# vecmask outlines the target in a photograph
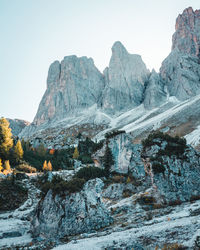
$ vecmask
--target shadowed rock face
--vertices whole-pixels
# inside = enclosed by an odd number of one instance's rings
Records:
[[[200,10],[193,11],[193,10],[190,6],[189,8],[185,9],[182,14],[178,16],[175,27],[176,31],[173,36],[173,40],[172,49],[178,48],[181,52],[189,54],[195,56],[199,56],[200,48]]]
[[[149,72],[146,67],[142,60],[141,56],[134,54],[129,54],[123,45],[119,42],[115,42],[112,48],[112,56],[109,64],[109,68],[104,71],[106,83],[106,87],[103,93],[102,107],[106,112],[111,113],[115,113],[119,111],[126,110],[138,106],[142,102],[144,87],[144,83],[148,80]]]
[[[179,100],[183,101],[196,95],[200,93],[200,66],[199,62],[198,57],[187,54],[181,53],[178,49],[174,49],[167,58],[163,61],[162,66],[160,70],[161,76],[165,82],[166,85],[170,96],[176,96]]]
[[[147,109],[151,109],[159,106],[166,101],[167,97],[167,94],[164,87],[165,87],[164,82],[161,80],[160,75],[153,70],[150,77],[144,93],[144,107]]]

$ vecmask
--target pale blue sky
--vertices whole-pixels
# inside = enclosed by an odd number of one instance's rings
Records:
[[[186,8],[190,6],[194,9],[200,9],[200,0],[0,0],[0,103],[0,116],[24,119],[32,121],[36,113],[39,103],[46,88],[46,81],[49,65],[55,60],[62,60],[64,56],[75,54],[79,56],[85,56],[92,57],[97,67],[102,71],[108,65],[111,54],[111,48],[114,42],[118,40],[121,41],[130,53],[140,54],[149,69],[154,68],[158,70],[164,58],[169,54],[171,47],[171,37],[174,32],[175,20],[178,15]]]

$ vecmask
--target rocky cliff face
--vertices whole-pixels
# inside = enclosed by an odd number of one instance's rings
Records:
[[[69,56],[65,57],[61,64],[57,61],[52,64],[49,69],[47,81],[47,89],[39,106],[38,111],[34,120],[34,124],[39,125],[49,121],[62,119],[71,116],[84,109],[90,107],[95,104],[99,107],[103,106],[103,109],[114,114],[122,110],[127,110],[136,106],[142,102],[144,86],[144,82],[148,80],[149,72],[139,55],[130,55],[120,42],[116,42],[112,48],[112,55],[109,66],[104,72],[103,76],[95,66],[93,60],[85,57],[78,58],[75,56]]]
[[[130,172],[131,171],[134,177],[139,178],[145,177],[145,173],[143,163],[140,156],[142,148],[141,145],[137,144],[133,144],[132,137],[126,133],[122,133],[110,139],[108,145],[111,150],[115,164],[112,166],[111,170],[122,174],[126,174]],[[102,156],[104,155],[105,151],[105,145],[93,155],[93,159],[95,160],[97,166],[102,165]]]
[[[63,196],[58,195],[54,196],[51,190],[48,192],[44,199],[39,202],[32,222],[32,231],[34,236],[40,236],[54,238],[60,238],[65,236],[78,234],[86,232],[88,233],[93,230],[97,230],[110,224],[113,220],[109,212],[104,205],[101,200],[101,194],[103,186],[103,182],[99,179],[95,179],[87,182],[81,192],[70,194],[66,194]]]
[[[178,16],[175,27],[176,31],[173,36],[172,41],[173,39],[172,50],[176,48],[178,48],[180,52],[181,52],[195,56],[199,56],[200,50],[200,10],[192,11],[194,10],[190,7],[186,9],[185,9],[182,14]]]
[[[111,170],[120,174],[127,174],[133,177],[135,181],[139,184],[135,187],[132,186],[126,187],[127,184],[114,184],[108,187],[104,192],[105,197],[115,198],[121,195],[122,197],[123,190],[126,189],[133,192],[137,192],[142,189],[153,188],[156,199],[159,197],[159,202],[163,202],[167,204],[177,202],[189,201],[196,198],[200,197],[200,182],[198,177],[200,174],[200,154],[194,150],[191,146],[186,145],[185,140],[171,137],[163,134],[153,134],[144,146],[133,144],[130,136],[124,133],[110,139],[109,145],[114,159],[114,164],[111,169]],[[99,154],[100,159],[103,154],[104,148],[103,148],[96,153],[96,159]]]
[[[110,60],[109,67],[104,71],[106,82],[106,87],[103,93],[103,97],[102,104],[103,109],[110,113],[115,113],[119,111],[126,110],[130,109],[137,106],[142,103],[143,97],[144,85],[147,80],[149,76],[149,72],[141,58],[141,56],[133,54],[129,54],[123,45],[119,42],[115,42],[112,48],[112,56]]]
[[[174,96],[178,98],[179,100],[183,101],[192,97],[200,93],[200,66],[198,57],[187,54],[180,52],[176,47],[170,54],[167,58],[163,61],[161,69],[160,68],[161,75],[165,82],[170,95],[170,96]]]
[[[160,137],[155,135],[152,139],[149,139],[147,143],[143,149],[142,156],[144,160],[144,165],[146,173],[151,177],[152,183],[156,193],[160,193],[159,194],[167,204],[178,202],[188,201],[193,200],[200,197],[200,182],[198,177],[200,173],[200,155],[191,147],[186,145],[183,139],[178,139],[172,138],[168,136]]]
[[[194,11],[191,7],[183,11],[182,15],[179,15],[176,21],[176,31],[173,36],[172,51],[168,57],[164,61],[160,70],[162,77],[166,83],[170,95],[175,96],[180,100],[185,100],[196,95],[200,93],[200,66],[199,62],[200,34],[200,11],[198,10]]]
[[[164,103],[167,99],[167,93],[165,88],[165,84],[162,80],[159,74],[157,73],[153,70],[151,74],[145,90],[144,95],[144,102],[143,102],[146,109],[150,109],[155,108],[159,106]]]
[[[112,54],[109,65],[102,74],[97,70],[92,60],[85,57],[67,56],[60,64],[57,60],[50,67],[47,82],[47,90],[41,102],[36,116],[32,125],[22,131],[21,136],[32,140],[41,135],[42,139],[49,137],[48,133],[53,133],[56,140],[56,146],[62,141],[63,129],[77,130],[80,128],[91,128],[87,136],[99,136],[95,131],[103,130],[102,135],[109,129],[122,129],[128,132],[134,131],[137,140],[141,134],[146,131],[167,127],[174,133],[178,131],[179,135],[184,136],[188,133],[191,133],[200,123],[199,119],[190,119],[191,113],[197,113],[194,103],[189,101],[195,96],[200,94],[200,61],[198,52],[199,46],[199,38],[200,22],[199,11],[193,11],[192,8],[188,8],[177,18],[176,25],[176,31],[173,37],[172,51],[169,55],[163,62],[159,74],[154,71],[150,74],[139,55],[130,55],[120,42],[113,43]],[[178,116],[177,113],[181,107],[189,106],[191,103],[193,112],[184,111],[184,116]],[[188,104],[184,103],[188,99]]]
[[[18,119],[11,119],[7,118],[7,120],[8,120],[10,124],[10,128],[12,129],[12,133],[14,136],[18,136],[18,133],[19,135],[21,131],[26,127],[30,125],[31,124],[27,121]]]
[[[34,120],[34,124],[39,125],[45,122],[62,119],[67,117],[77,112],[92,106],[93,105],[98,103],[101,96],[102,90],[104,87],[104,77],[98,70],[95,66],[93,61],[91,58],[83,57],[79,58],[75,56],[66,56],[60,64],[57,60],[50,66],[47,81],[47,89],[45,93],[39,106],[38,111]]]

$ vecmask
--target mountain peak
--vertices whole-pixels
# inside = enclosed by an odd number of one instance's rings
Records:
[[[112,53],[115,54],[120,55],[124,54],[128,54],[128,52],[124,46],[120,41],[117,41],[113,44],[112,49]]]
[[[189,7],[185,9],[184,8],[183,14],[187,14],[185,13],[189,14],[194,13],[193,8],[191,6]]]
[[[192,7],[187,7],[183,12],[183,13],[178,16],[176,20],[175,30],[176,30],[173,36],[173,40],[172,49],[173,51],[177,47],[181,52],[192,55],[199,56],[200,48],[200,31],[199,33],[200,27],[200,10],[198,10],[194,11]]]

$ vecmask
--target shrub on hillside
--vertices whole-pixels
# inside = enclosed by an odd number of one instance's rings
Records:
[[[10,177],[0,181],[0,211],[14,210],[24,203],[25,201],[28,197],[28,192],[23,186],[18,183],[15,182],[13,178],[14,177]]]
[[[112,131],[105,134],[105,138],[108,139],[110,139],[120,134],[127,133],[123,130],[112,130]]]
[[[90,155],[97,151],[98,150],[103,147],[103,141],[101,141],[97,143],[93,141],[89,138],[88,137],[83,141],[79,141],[78,148],[78,150],[80,154],[81,156],[81,154]]]
[[[100,178],[105,176],[105,172],[104,170],[97,167],[83,167],[85,168],[81,168],[76,174],[76,177],[79,178],[85,179],[87,181],[91,179]]]
[[[147,138],[142,141],[143,148],[144,147],[151,146],[155,144],[159,144],[159,142],[156,142],[155,139],[161,139],[163,141],[167,141],[169,143],[173,143],[178,144],[184,146],[186,146],[186,140],[185,138],[181,138],[177,136],[173,137],[167,134],[163,133],[159,131],[157,132],[153,132],[155,133],[149,134],[149,136]]]
[[[46,183],[40,183],[41,185],[41,189],[43,193],[44,194],[45,194],[51,189],[54,195],[55,194],[62,194],[66,191],[69,193],[73,193],[81,191],[81,188],[82,190],[84,183],[85,185],[85,180],[80,178],[74,178],[69,181],[66,181],[62,179],[62,178],[58,176],[54,176],[51,182],[49,181],[44,182]]]
[[[179,157],[184,158],[184,154],[185,150],[187,147],[185,138],[181,138],[177,136],[175,137],[173,137],[167,134],[165,134],[161,132],[157,132],[150,134],[146,139],[142,141],[143,148],[149,147],[155,145],[161,146],[162,141],[166,141],[167,143],[167,144],[163,150],[161,148],[157,154],[158,156],[162,156],[165,155],[170,156],[175,155]]]
[[[79,160],[84,164],[89,164],[93,163],[93,161],[91,157],[91,155],[87,155],[83,154],[79,156],[78,160]]]
[[[17,170],[20,171],[27,173],[36,173],[37,171],[37,169],[27,164],[23,163],[24,164],[21,164],[17,166],[16,167]]]
[[[153,162],[152,167],[154,174],[160,173],[164,173],[165,172],[165,168],[161,163],[157,162]]]

